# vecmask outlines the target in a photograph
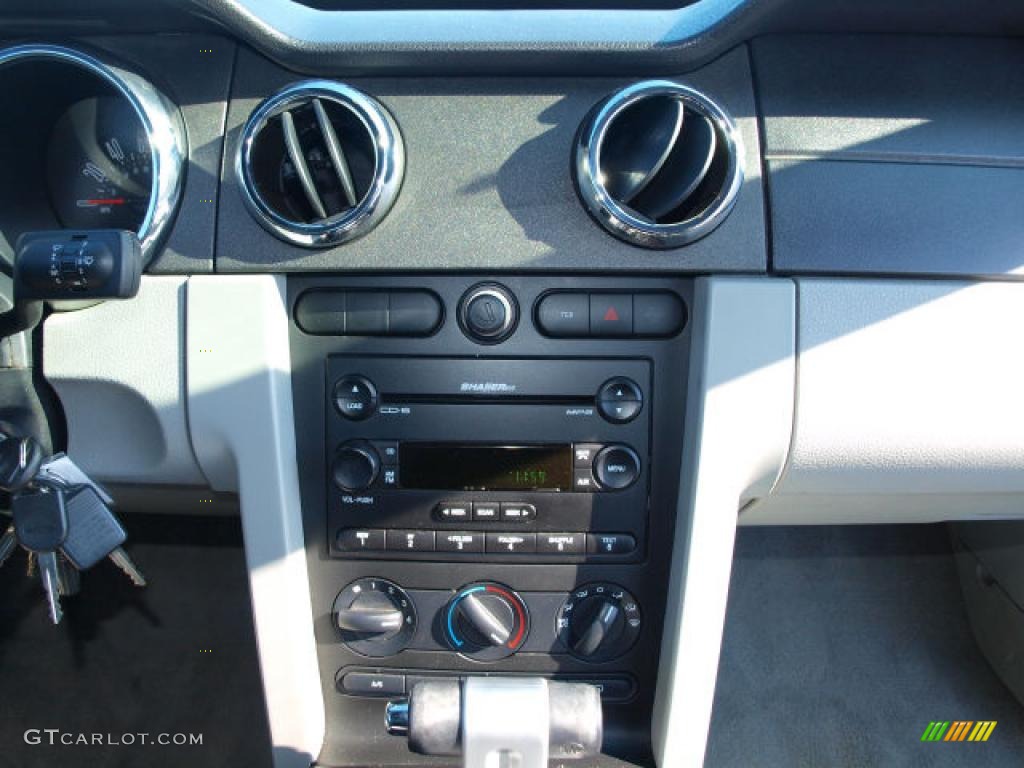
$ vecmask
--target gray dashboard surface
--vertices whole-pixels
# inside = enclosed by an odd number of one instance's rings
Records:
[[[384,8],[359,12],[321,12],[282,0],[189,0],[184,6],[219,24],[266,55],[299,72],[354,75],[374,73],[433,74],[609,74],[632,75],[687,71],[707,62],[745,41],[770,32],[810,30],[903,33],[1004,35],[1024,32],[1024,5],[1017,0],[986,0],[983,8],[957,0],[707,0],[676,3],[684,8],[643,9],[621,0],[616,11],[603,2],[604,10],[560,10],[500,0],[481,0],[473,13],[456,0],[403,0],[404,11]]]
[[[379,227],[361,239],[332,249],[314,250],[287,245],[266,232],[244,207],[233,164],[242,126],[259,101],[284,86],[302,78],[245,49],[240,48],[228,122],[217,244],[217,271],[256,271],[482,269],[491,271],[569,269],[624,271],[765,271],[766,261],[758,140],[747,50],[742,47],[683,79],[707,93],[737,119],[746,147],[744,162],[747,178],[733,212],[715,232],[690,246],[660,253],[620,243],[589,218],[577,196],[570,174],[570,158],[576,129],[592,106],[625,82],[621,79],[346,79],[348,83],[378,97],[393,113],[406,141],[407,165],[404,184],[395,207]]]
[[[773,157],[793,155],[898,162],[905,161],[1024,166],[1024,42],[1018,39],[850,35],[788,35],[760,38],[751,44],[764,125],[766,156]]]
[[[455,1],[426,0],[419,9],[387,10],[324,11],[286,0],[189,0],[189,4],[203,15],[212,18],[267,55],[296,70],[318,74],[382,72],[446,74],[522,72],[538,74],[565,73],[629,72],[690,69],[707,62],[743,41],[754,24],[787,0],[698,0],[679,8],[641,9],[621,1],[618,8],[575,10],[516,7],[514,3],[495,3],[491,9],[466,9]]]
[[[468,5],[457,0],[336,0],[333,5],[377,11],[354,16],[346,12],[310,14],[287,0],[147,0],[142,13],[138,0],[4,0],[0,5],[0,25],[9,37],[61,34],[90,35],[133,32],[190,32],[223,30],[292,70],[329,75],[405,74],[419,76],[430,74],[648,75],[689,70],[716,57],[740,43],[766,34],[797,31],[1007,36],[1024,34],[1024,4],[1016,0],[986,0],[982,6],[957,0],[739,0],[679,1],[676,6],[695,5],[686,12],[672,9],[670,0],[658,0],[648,13],[626,0],[601,0],[595,4],[607,10],[622,9],[616,17],[581,8],[552,13],[557,6],[585,6],[587,1],[533,0],[476,0],[468,4],[481,12],[468,17],[457,13]],[[275,18],[285,19],[278,29],[265,23]],[[328,7],[333,3],[317,0],[306,5]]]
[[[946,275],[1024,279],[1024,169],[934,164],[768,160],[771,188],[774,268],[782,273]]]
[[[763,38],[753,44],[754,75],[763,116],[774,268],[783,272],[906,274],[1004,277],[1024,276],[1024,222],[1019,203],[1024,195],[1024,48],[1018,40],[991,38],[979,39],[809,35]]]

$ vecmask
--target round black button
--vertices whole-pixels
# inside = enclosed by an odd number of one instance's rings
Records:
[[[515,328],[518,320],[518,308],[514,297],[508,289],[498,284],[481,284],[469,289],[460,302],[459,320],[464,332],[473,339],[481,343],[491,344],[500,342],[509,336]]]
[[[605,490],[622,490],[632,485],[640,475],[641,465],[639,456],[629,447],[622,445],[613,445],[605,448],[597,454],[594,464],[594,474],[598,482]]]
[[[335,484],[341,489],[347,491],[361,491],[373,484],[379,470],[380,461],[375,449],[368,443],[364,441],[351,441],[340,446],[337,451],[332,466],[332,471]]]
[[[623,377],[616,377],[606,382],[599,390],[596,398],[598,409],[603,418],[610,422],[620,424],[626,423],[636,418],[642,410],[643,402],[643,394],[638,384],[630,379]]]
[[[378,395],[375,386],[363,376],[348,375],[341,378],[334,386],[334,397],[335,407],[342,416],[351,420],[362,420],[367,418],[375,412],[378,404]]]
[[[508,307],[501,299],[489,294],[481,294],[473,298],[467,305],[467,323],[475,332],[481,335],[492,335],[500,332],[507,322],[508,314]]]

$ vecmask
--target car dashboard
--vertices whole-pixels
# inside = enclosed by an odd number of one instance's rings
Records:
[[[1024,320],[1024,66],[1024,13],[1010,1],[975,12],[944,0],[890,4],[766,0],[473,2],[307,0],[196,0],[147,4],[108,0],[93,4],[9,2],[0,12],[0,166],[0,310],[12,306],[19,238],[29,231],[119,229],[138,233],[144,275],[134,299],[56,304],[36,331],[0,340],[0,365],[10,383],[0,422],[44,435],[108,488],[129,519],[135,512],[239,517],[264,708],[274,767],[440,765],[384,731],[385,706],[425,681],[532,677],[593,684],[602,692],[604,743],[592,766],[705,765],[737,542],[744,530],[793,526],[952,526],[957,540],[1003,579],[986,533],[1022,517],[1024,439],[1018,330]],[[65,301],[88,298],[88,277],[64,250],[49,274]],[[368,615],[387,610],[398,626],[372,629]]]

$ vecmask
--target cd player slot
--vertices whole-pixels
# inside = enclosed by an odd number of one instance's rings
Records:
[[[452,395],[434,394],[429,395],[417,394],[401,394],[383,393],[380,400],[384,404],[422,404],[455,405],[463,404],[482,405],[492,404],[497,405],[523,404],[538,405],[594,405],[597,401],[595,395],[580,395],[558,396],[477,394]]]

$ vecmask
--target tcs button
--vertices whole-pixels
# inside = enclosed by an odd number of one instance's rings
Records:
[[[541,332],[551,337],[587,337],[590,332],[590,301],[587,293],[554,292],[547,295],[540,301],[537,308],[536,321]]]

